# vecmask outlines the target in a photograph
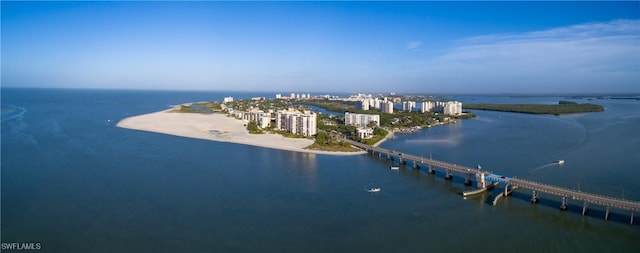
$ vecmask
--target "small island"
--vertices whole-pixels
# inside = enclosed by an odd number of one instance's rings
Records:
[[[484,110],[492,111],[511,112],[533,114],[547,114],[556,115],[580,113],[597,112],[605,111],[603,106],[589,103],[581,104],[569,101],[559,101],[559,104],[465,104],[463,108],[467,109]]]

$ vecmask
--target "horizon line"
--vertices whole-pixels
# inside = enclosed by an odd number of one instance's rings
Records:
[[[449,95],[466,96],[615,96],[619,95],[630,96],[640,96],[640,92],[617,92],[613,91],[601,92],[414,92],[374,91],[300,91],[290,90],[286,91],[278,90],[239,90],[217,89],[191,89],[187,88],[183,89],[176,88],[164,89],[127,88],[93,87],[51,87],[29,86],[0,86],[1,89],[40,89],[63,90],[94,90],[117,91],[164,91],[168,92],[172,91],[181,92],[224,92],[247,93],[267,93],[280,94],[297,93],[331,95],[331,93],[348,94],[358,94],[395,95],[411,96],[412,95],[436,95],[445,96]]]

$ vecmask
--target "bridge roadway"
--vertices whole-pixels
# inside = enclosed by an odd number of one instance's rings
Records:
[[[505,182],[510,185],[545,193],[560,196],[564,198],[571,198],[575,200],[591,203],[603,206],[611,207],[628,210],[635,212],[640,211],[640,202],[589,193],[536,182],[517,178],[503,177],[491,174],[490,172],[431,159],[425,159],[422,157],[398,152],[378,147],[371,146],[350,140],[344,139],[346,141],[357,147],[365,150],[369,152],[377,152],[381,154],[385,154],[392,157],[397,157],[403,160],[408,160],[419,163],[441,168],[462,174],[484,174],[488,181],[492,181]]]

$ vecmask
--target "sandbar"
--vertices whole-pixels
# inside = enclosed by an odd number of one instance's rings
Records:
[[[264,133],[266,134],[250,134],[244,125],[243,121],[226,115],[222,113],[205,114],[197,113],[186,113],[168,112],[172,109],[130,117],[123,119],[117,123],[117,127],[171,135],[175,136],[241,144],[275,149],[299,152],[333,155],[357,155],[366,153],[365,151],[357,152],[337,152],[313,150],[304,148],[313,144],[314,140],[303,138],[288,138],[278,134]]]

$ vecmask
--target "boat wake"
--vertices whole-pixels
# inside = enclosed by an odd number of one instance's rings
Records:
[[[21,119],[24,114],[25,114],[27,110],[25,108],[13,105],[8,105],[9,108],[2,108],[2,113],[3,113],[1,121],[2,122],[8,121],[19,118]],[[7,116],[3,115],[5,114],[9,114]]]
[[[559,164],[556,162],[552,163],[551,163],[537,167],[530,170],[529,173],[533,173],[534,172],[545,168],[555,166]]]

